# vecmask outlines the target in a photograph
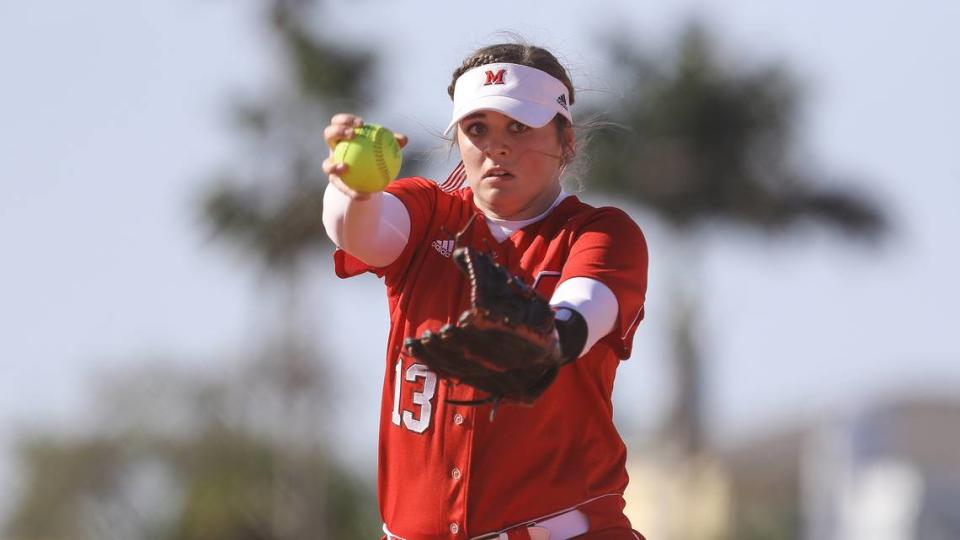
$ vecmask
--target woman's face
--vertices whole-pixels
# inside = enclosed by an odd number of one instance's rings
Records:
[[[459,122],[457,133],[459,147],[467,176],[476,204],[482,209],[504,219],[520,220],[535,217],[544,211],[552,204],[560,190],[559,179],[563,150],[557,129],[553,122],[539,128],[532,128],[496,111],[480,111],[467,116]],[[566,145],[572,146],[572,129],[565,132]]]

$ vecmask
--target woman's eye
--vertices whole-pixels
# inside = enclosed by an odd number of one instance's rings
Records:
[[[470,135],[476,136],[481,135],[485,132],[486,126],[479,122],[471,124],[466,128],[465,132]]]
[[[528,130],[530,127],[520,122],[515,122],[511,124],[511,130],[515,133],[522,133]]]

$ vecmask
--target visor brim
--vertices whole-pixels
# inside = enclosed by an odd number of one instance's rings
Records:
[[[533,102],[520,100],[512,97],[497,95],[478,96],[461,110],[456,112],[453,119],[444,132],[446,136],[465,117],[476,112],[487,110],[497,111],[533,128],[545,127],[560,112],[556,108]]]

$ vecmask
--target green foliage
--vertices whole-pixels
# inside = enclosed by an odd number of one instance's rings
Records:
[[[118,471],[116,467],[122,452],[114,440],[99,438],[69,441],[46,436],[38,436],[21,443],[17,449],[27,488],[21,496],[8,525],[7,534],[15,538],[72,538],[82,519],[82,507],[75,503],[83,497],[98,498],[111,492],[116,484]]]
[[[351,109],[360,106],[369,101],[367,85],[374,56],[367,53],[349,51],[331,46],[321,41],[289,19],[278,18],[277,28],[284,42],[299,88],[310,98],[333,103],[342,108]]]
[[[725,65],[717,58],[715,45],[703,27],[693,23],[681,34],[674,54],[653,62],[622,40],[611,43],[611,55],[631,92],[611,106],[610,116],[627,129],[598,132],[592,162],[593,182],[601,190],[626,196],[654,210],[664,220],[682,229],[717,220],[742,224],[756,230],[771,232],[786,229],[807,217],[862,238],[876,238],[883,232],[885,221],[879,208],[848,188],[834,187],[800,164],[795,145],[798,104],[797,84],[782,65],[769,65],[751,68]]]
[[[373,490],[328,456],[324,448],[324,392],[318,359],[300,339],[293,302],[274,318],[280,321],[276,347],[246,366],[238,378],[205,379],[194,374],[179,376],[169,371],[142,371],[111,386],[101,395],[104,412],[96,417],[96,428],[84,429],[72,436],[55,437],[41,434],[24,439],[17,453],[24,482],[2,536],[16,540],[38,539],[277,540],[378,538],[379,518]],[[279,89],[233,104],[233,123],[249,148],[203,195],[199,211],[211,237],[233,243],[275,276],[288,280],[291,298],[295,298],[297,281],[292,277],[299,261],[312,250],[329,246],[321,221],[323,180],[320,164],[328,152],[322,132],[333,111],[356,110],[366,105],[373,58],[370,54],[336,48],[309,25],[317,5],[310,0],[272,0],[266,14],[287,69]]]
[[[204,192],[200,205],[202,219],[213,236],[229,241],[273,271],[291,271],[304,255],[315,249],[330,247],[321,222],[322,190],[327,185],[320,166],[329,153],[322,132],[333,113],[345,110],[358,112],[369,104],[368,87],[371,81],[374,58],[369,52],[345,49],[326,40],[309,22],[317,19],[317,5],[313,2],[298,0],[274,0],[269,11],[269,27],[278,44],[286,69],[280,82],[284,85],[276,94],[235,103],[232,112],[234,124],[251,149]]]
[[[729,537],[738,540],[799,540],[802,536],[802,514],[796,500],[788,504],[762,503],[754,500],[752,504],[744,504],[745,508],[738,508],[734,521],[733,529]]]
[[[174,540],[244,540],[355,539],[376,537],[379,523],[373,491],[328,457],[314,435],[279,436],[270,428],[289,419],[269,416],[256,422],[241,419],[239,412],[257,404],[244,401],[247,390],[241,379],[213,382],[194,377],[176,379],[176,397],[154,393],[104,392],[106,410],[115,411],[97,423],[103,427],[69,437],[33,436],[19,445],[18,458],[25,482],[5,531],[4,538],[77,540],[106,538]],[[114,383],[123,389],[145,388],[170,374],[143,371]],[[150,403],[171,403],[172,399],[187,399],[165,415],[151,411]],[[195,411],[196,417],[178,424],[172,432],[167,425],[170,418],[182,418],[185,411]]]
[[[330,245],[320,218],[322,214],[322,188],[319,182],[302,182],[294,189],[285,190],[282,194],[270,195],[256,185],[250,186],[238,186],[226,181],[213,186],[207,193],[203,202],[203,215],[214,237],[221,237],[243,247],[249,253],[262,261],[271,269],[290,269],[307,251]]]

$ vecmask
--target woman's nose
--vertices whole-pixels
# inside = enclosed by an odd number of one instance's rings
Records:
[[[500,137],[491,137],[487,139],[487,143],[484,151],[489,155],[508,155],[510,151],[510,146],[504,138]]]

